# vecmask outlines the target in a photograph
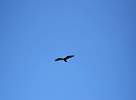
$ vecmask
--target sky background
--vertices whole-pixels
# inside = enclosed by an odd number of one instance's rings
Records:
[[[1,0],[0,3],[0,100],[136,100],[136,55],[136,42],[135,38],[136,28],[136,0]],[[54,62],[54,58],[61,57],[72,54],[76,55],[68,62]]]

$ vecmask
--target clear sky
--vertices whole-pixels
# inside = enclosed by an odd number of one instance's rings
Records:
[[[135,37],[136,29],[136,13],[135,0],[1,0],[0,3],[0,70],[0,100],[136,100],[136,67],[136,53]],[[54,58],[61,57],[72,54],[76,55],[68,62],[54,62]]]

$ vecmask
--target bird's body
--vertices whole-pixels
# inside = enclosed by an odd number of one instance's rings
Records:
[[[68,56],[67,56],[63,58],[59,58],[55,59],[55,61],[59,61],[63,60],[63,61],[67,62],[67,59],[74,57],[74,55],[70,55]]]

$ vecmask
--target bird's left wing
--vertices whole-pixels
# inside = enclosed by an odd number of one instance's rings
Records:
[[[64,59],[62,58],[59,58],[55,59],[55,61],[59,61]]]

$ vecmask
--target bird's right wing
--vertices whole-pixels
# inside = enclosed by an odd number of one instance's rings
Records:
[[[56,61],[65,60],[62,58],[58,58],[56,59],[54,60]]]
[[[68,59],[74,57],[74,55],[70,55],[64,58]]]

